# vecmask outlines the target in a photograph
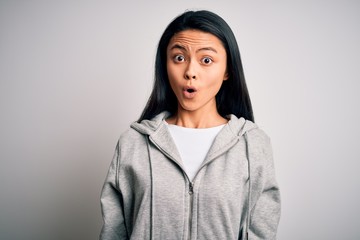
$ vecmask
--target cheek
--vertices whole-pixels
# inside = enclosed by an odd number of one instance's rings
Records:
[[[176,89],[177,81],[177,77],[176,77],[177,75],[174,70],[175,69],[170,66],[167,66],[167,72],[168,80],[172,90],[173,90],[174,93],[176,93]]]
[[[172,84],[178,81],[181,77],[181,70],[179,68],[175,67],[171,64],[167,66],[167,72],[168,78],[170,82],[170,84]]]
[[[219,81],[214,82],[212,86],[211,85],[212,92],[216,95],[220,89],[222,85],[223,81],[217,80]]]
[[[209,83],[209,87],[210,86],[213,88],[220,88],[224,80],[224,76],[225,77],[220,68],[219,70],[207,73],[208,79],[211,79],[211,83]]]

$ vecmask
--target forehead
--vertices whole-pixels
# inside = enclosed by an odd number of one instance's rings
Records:
[[[169,49],[174,45],[179,44],[187,48],[209,47],[213,47],[220,48],[224,49],[223,45],[219,38],[214,35],[210,33],[204,32],[203,31],[190,29],[191,30],[185,30],[177,33],[171,38],[169,43],[168,45],[168,49]]]

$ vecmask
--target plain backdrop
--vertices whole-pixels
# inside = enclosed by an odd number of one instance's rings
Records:
[[[152,88],[154,60],[158,39],[171,20],[188,9],[206,9],[216,12],[228,22],[237,37],[257,123],[272,139],[277,176],[282,196],[282,215],[278,233],[278,240],[360,239],[360,149],[360,112],[359,108],[360,66],[360,2],[347,0],[302,1],[298,0],[220,1],[191,0],[173,1],[122,1],[118,0],[92,1],[8,1],[0,0],[0,165],[0,239],[32,239],[36,240],[97,239],[101,228],[100,192],[119,136],[129,125],[139,117]]]

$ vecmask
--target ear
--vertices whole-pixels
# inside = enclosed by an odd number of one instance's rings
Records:
[[[228,80],[229,76],[228,72],[226,71],[224,75],[223,81],[224,81]]]

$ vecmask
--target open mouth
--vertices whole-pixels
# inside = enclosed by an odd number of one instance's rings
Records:
[[[183,91],[185,98],[193,98],[196,94],[197,91],[196,88],[190,87],[185,87]]]
[[[188,86],[184,88],[184,92],[185,91],[189,93],[193,93],[196,92],[196,88],[189,86]]]

